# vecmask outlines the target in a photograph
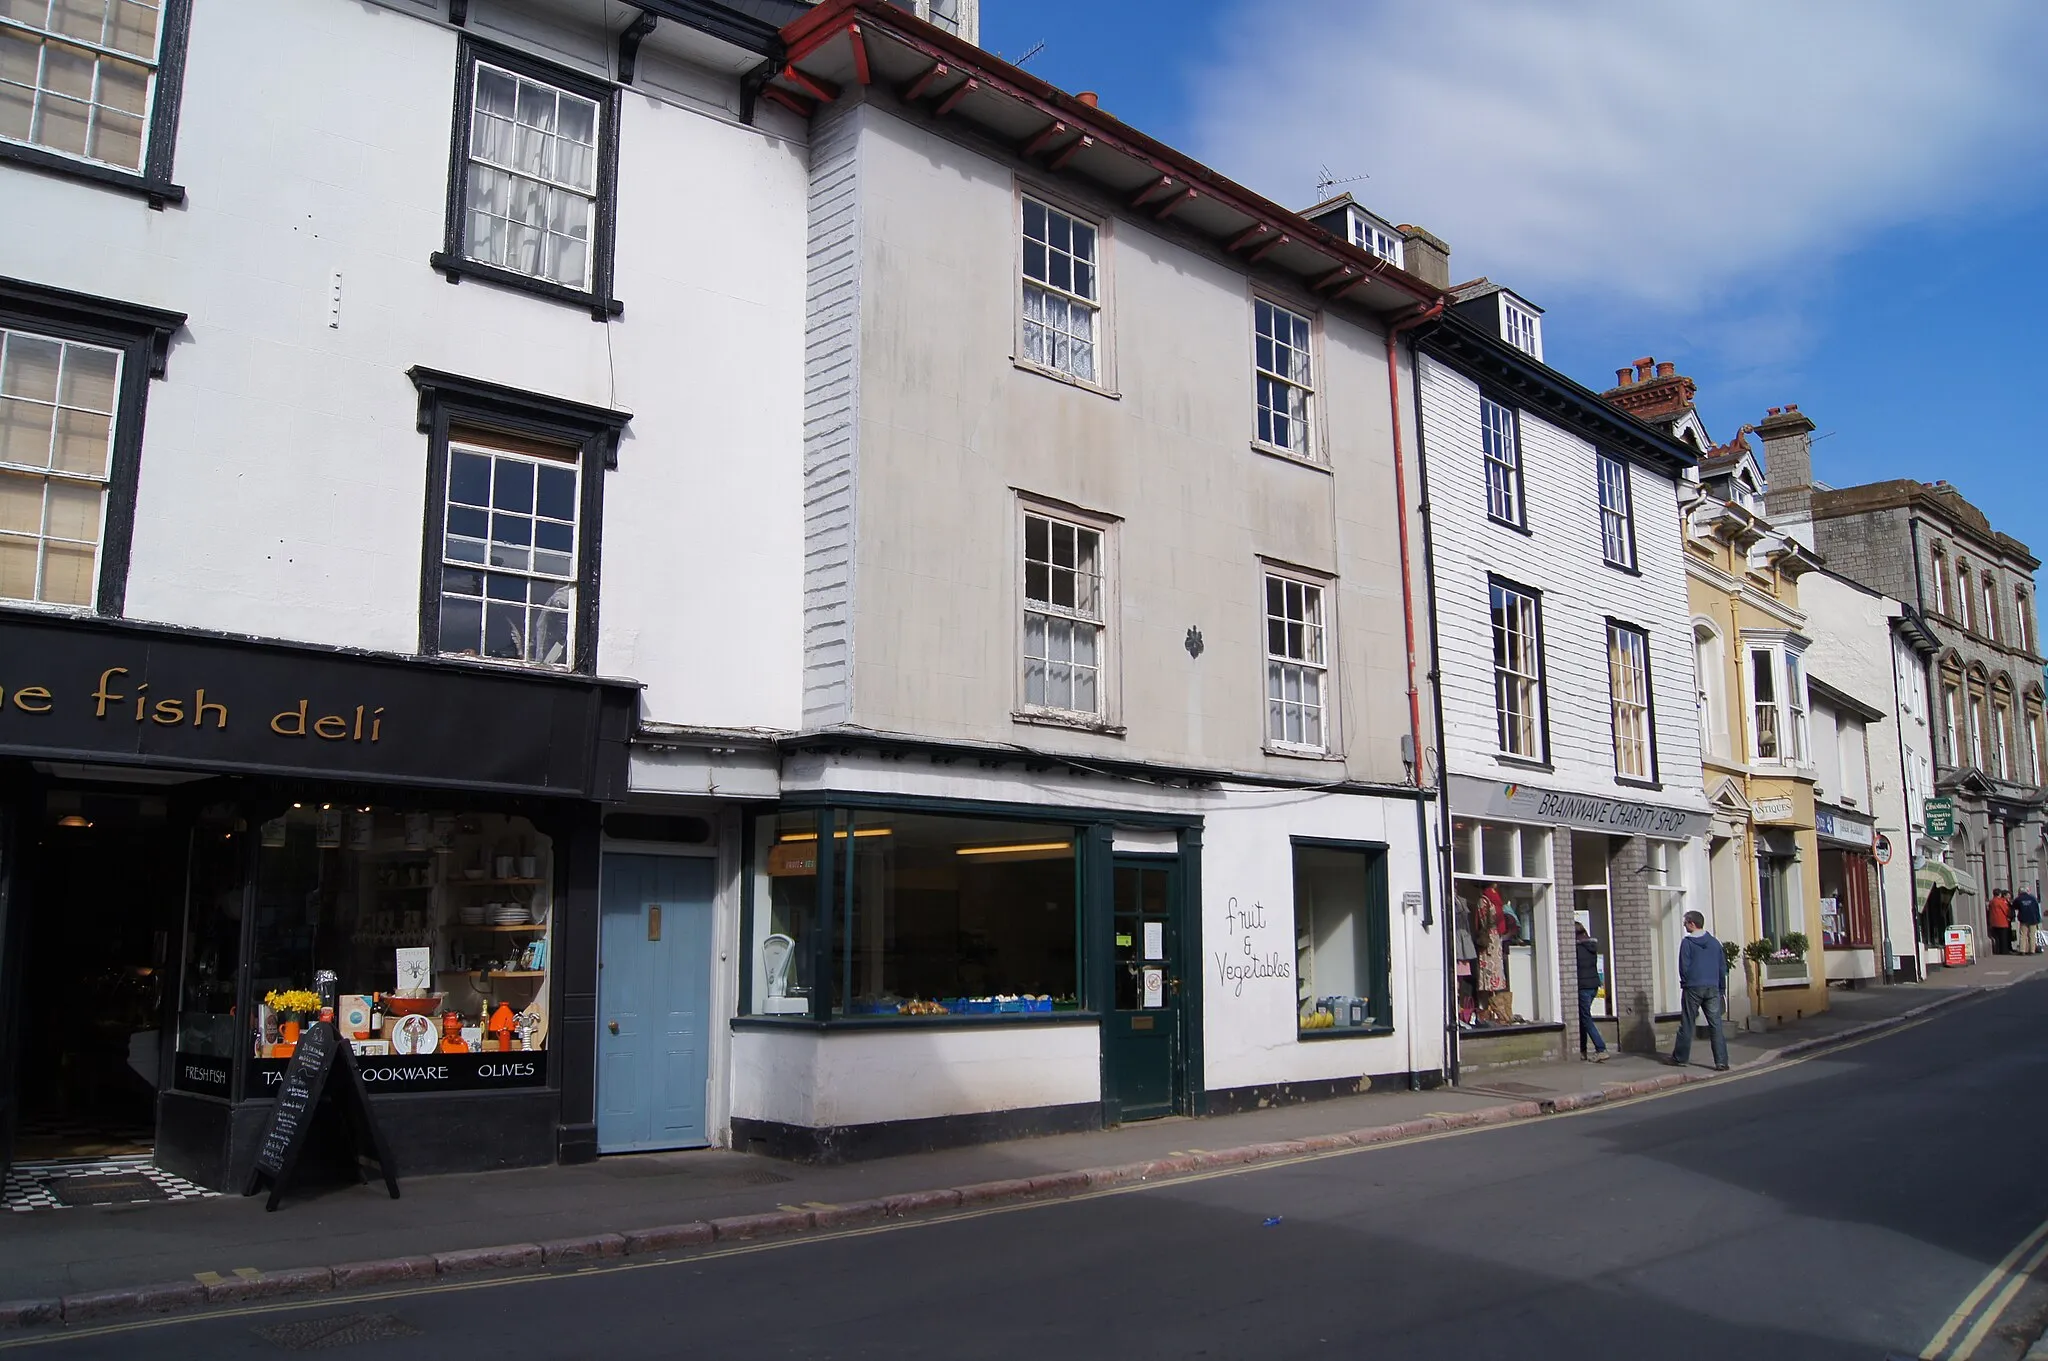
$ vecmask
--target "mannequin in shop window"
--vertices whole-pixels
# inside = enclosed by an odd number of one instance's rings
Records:
[[[1518,924],[1506,905],[1497,885],[1490,882],[1484,885],[1471,913],[1473,938],[1477,953],[1474,970],[1475,995],[1479,1006],[1478,1024],[1503,1025],[1512,1023],[1513,1007],[1506,975],[1505,950],[1517,934]]]
[[[1469,1027],[1476,1023],[1478,1011],[1475,978],[1476,945],[1472,929],[1472,911],[1469,903],[1461,899],[1455,902],[1455,960],[1458,1000],[1458,1019],[1461,1026]]]

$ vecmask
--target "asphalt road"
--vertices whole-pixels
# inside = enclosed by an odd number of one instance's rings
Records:
[[[405,1361],[687,1358],[876,1358],[882,1361],[1041,1361],[1329,1357],[1790,1359],[1917,1357],[1989,1272],[2048,1217],[2048,1177],[2036,1132],[2048,1126],[2048,1059],[2039,1038],[2048,984],[2020,986],[1854,1048],[1624,1106],[1075,1201],[535,1279],[148,1324],[118,1331],[22,1342],[28,1354],[65,1358],[281,1358],[316,1348],[323,1357]],[[2048,1317],[2048,1292],[2029,1284],[1985,1331],[1974,1357],[2015,1358]],[[1938,1355],[1962,1359],[1976,1316],[1967,1316]]]

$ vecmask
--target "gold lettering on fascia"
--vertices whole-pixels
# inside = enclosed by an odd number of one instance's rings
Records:
[[[95,720],[128,720],[137,725],[227,730],[231,714],[225,703],[209,699],[205,688],[197,687],[189,697],[151,698],[149,681],[127,686],[128,667],[108,667],[100,675],[95,689],[89,696]],[[270,717],[270,731],[283,737],[372,744],[381,742],[383,706],[355,705],[351,713],[314,715],[306,698]],[[55,713],[59,704],[56,692],[44,685],[0,686],[0,715],[10,709],[34,716]]]

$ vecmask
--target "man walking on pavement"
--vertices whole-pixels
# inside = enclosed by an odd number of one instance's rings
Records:
[[[1705,929],[1705,917],[1697,910],[1684,913],[1685,938],[1679,943],[1678,970],[1682,994],[1682,1017],[1669,1065],[1681,1067],[1688,1066],[1697,1018],[1703,1009],[1708,1021],[1715,1071],[1727,1071],[1730,1067],[1724,1026],[1726,958],[1720,941]]]
[[[2031,888],[2023,887],[2012,903],[2015,919],[2018,924],[2018,945],[2021,953],[2031,954],[2040,952],[2040,941],[2037,933],[2042,923],[2042,910],[2040,901]]]

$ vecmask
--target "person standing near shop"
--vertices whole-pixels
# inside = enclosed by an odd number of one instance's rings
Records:
[[[1992,941],[1994,954],[2008,954],[2012,952],[2012,906],[2008,893],[2002,888],[1996,892],[1987,905],[1987,922]]]
[[[1593,1016],[1593,1005],[1602,986],[1599,947],[1583,923],[1575,923],[1580,1036],[1579,1041],[1582,1061],[1605,1062],[1609,1057],[1606,1045]],[[1589,1038],[1593,1052],[1588,1054]]]
[[[1685,936],[1678,948],[1678,970],[1682,996],[1682,1016],[1669,1065],[1688,1067],[1697,1019],[1703,1010],[1708,1021],[1715,1071],[1727,1071],[1730,1067],[1724,1026],[1726,957],[1719,940],[1706,930],[1704,915],[1696,910],[1684,913]]]
[[[2040,953],[2041,943],[2038,933],[2042,923],[2041,901],[2029,887],[2023,887],[2013,900],[2013,912],[2017,927],[2018,947],[2021,953]]]

